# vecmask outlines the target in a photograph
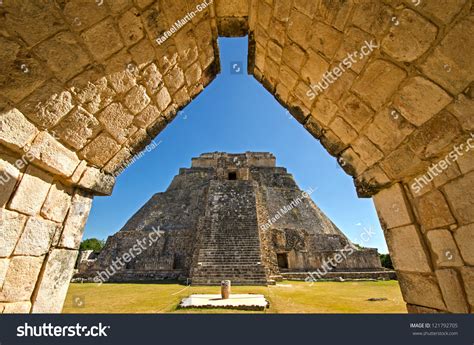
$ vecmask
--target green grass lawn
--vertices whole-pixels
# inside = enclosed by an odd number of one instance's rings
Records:
[[[262,313],[407,313],[397,281],[337,282],[318,282],[311,285],[305,282],[293,281],[285,281],[273,286],[232,286],[232,293],[247,293],[264,294],[271,306]],[[187,287],[176,282],[154,284],[104,284],[100,286],[96,284],[82,284],[74,283],[70,285],[62,313],[239,313],[259,313],[261,312],[242,311],[219,309],[176,309],[181,299],[192,294],[220,294],[220,287],[209,287],[195,286]],[[388,298],[384,301],[366,301],[370,298]],[[84,305],[76,306],[74,299],[83,301]]]

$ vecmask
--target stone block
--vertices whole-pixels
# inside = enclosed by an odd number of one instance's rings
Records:
[[[329,85],[329,88],[324,91],[324,95],[328,98],[337,103],[347,92],[351,87],[356,77],[355,73],[347,69],[335,82]],[[332,70],[339,65],[333,65],[329,68]]]
[[[295,9],[293,9],[290,14],[290,16],[287,25],[287,32],[288,36],[292,41],[296,43],[302,47],[307,47],[309,42],[309,38],[311,31],[307,29],[311,27],[312,20],[311,18]]]
[[[81,151],[82,156],[89,162],[98,166],[103,167],[112,157],[115,153],[119,151],[120,145],[116,142],[112,136],[105,132],[103,132],[98,136]]]
[[[1,111],[0,118],[0,143],[13,150],[18,151],[31,143],[38,132],[35,126],[16,108]]]
[[[391,23],[392,25],[393,9],[382,2],[367,2],[363,1],[356,4],[352,18],[352,24],[358,27],[367,32],[377,36],[381,35],[386,32],[386,30]]]
[[[437,282],[434,275],[428,274],[415,273],[397,272],[397,276],[399,280],[401,290],[405,301],[408,303],[420,306],[442,310],[447,310],[444,302]]]
[[[367,166],[352,148],[348,148],[342,153],[338,159],[338,162],[341,166],[344,171],[351,176],[356,177],[360,176],[366,169],[367,171]]]
[[[121,13],[127,9],[128,7],[132,6],[132,0],[116,0],[112,1],[108,1],[108,6],[113,14],[116,14]]]
[[[461,273],[465,291],[467,296],[468,301],[471,306],[471,312],[473,311],[472,309],[474,305],[474,268],[465,266],[461,268]]]
[[[380,164],[384,171],[393,179],[402,179],[411,176],[426,172],[428,168],[428,162],[420,160],[418,156],[405,145],[403,145],[388,155]]]
[[[455,220],[451,213],[448,205],[442,193],[438,190],[433,190],[414,200],[416,207],[418,217],[424,231],[425,230],[447,227],[455,222]]]
[[[59,249],[55,249],[48,255],[43,275],[39,284],[37,295],[36,293],[33,303],[32,313],[61,313],[71,278],[72,278],[73,270],[77,257],[79,251],[73,250]]]
[[[100,124],[95,117],[82,107],[77,107],[60,121],[58,125],[55,127],[54,132],[61,140],[75,149],[80,150],[87,142],[91,138],[98,134],[100,130]]]
[[[0,311],[3,304],[4,309],[3,310],[3,314],[27,314],[30,312],[31,308],[31,302],[16,302],[12,303],[0,303]]]
[[[41,256],[45,255],[48,251],[54,235],[58,227],[56,223],[38,218],[30,217],[26,223],[25,227],[16,247],[13,255]]]
[[[0,158],[0,208],[5,206],[9,200],[14,190],[20,174],[19,170],[13,165],[9,162]]]
[[[425,62],[420,66],[421,70],[432,80],[442,86],[453,94],[457,94],[461,92],[471,83],[474,78],[474,62],[470,53],[474,48],[474,41],[470,38],[474,36],[474,24],[471,19],[467,18],[458,22],[446,35],[440,43],[427,58]]]
[[[118,72],[113,73],[108,75],[107,78],[110,84],[117,93],[125,93],[131,89],[132,87],[136,85],[136,79],[134,74],[128,70],[123,67],[125,69]],[[127,65],[130,67],[133,65]]]
[[[295,8],[309,17],[313,18],[317,5],[317,4],[312,1],[308,0],[295,0],[294,2],[294,6]]]
[[[160,111],[163,112],[168,106],[171,102],[171,97],[166,87],[163,87],[157,94],[155,99],[156,101],[156,103]]]
[[[20,104],[19,109],[26,117],[41,128],[49,128],[57,124],[67,113],[73,109],[75,102],[71,93],[62,86],[53,81],[49,81],[45,83],[31,94]]]
[[[168,124],[166,118],[164,117],[159,117],[156,121],[149,126],[148,126],[147,130],[146,130],[149,137],[151,138],[155,138],[167,125]]]
[[[289,19],[290,13],[292,6],[292,4],[285,0],[275,0],[274,3],[274,7],[273,14],[275,18],[281,21],[285,21],[285,22]]]
[[[454,238],[461,253],[462,258],[466,264],[474,266],[474,223],[459,227],[454,231]]]
[[[454,145],[458,144],[459,140],[463,135],[461,127],[454,117],[448,112],[443,110],[421,126],[409,139],[408,144],[412,151],[422,158],[429,160],[428,159],[438,158],[442,153],[453,150]],[[445,166],[442,170],[448,170]],[[453,163],[450,159],[449,164]]]
[[[419,126],[423,124],[430,119],[447,105],[451,102],[452,98],[443,90],[435,84],[421,77],[414,77],[409,80],[395,96],[393,103],[393,105],[402,115],[405,118],[413,124]]]
[[[45,200],[53,179],[50,175],[43,171],[30,165],[23,176],[10,204],[10,209],[19,211],[19,212],[30,215],[34,215],[38,214]]]
[[[134,121],[135,122],[133,123],[142,128],[147,128],[147,127],[158,119],[160,115],[160,111],[159,110],[156,106],[152,105],[148,105],[139,115],[135,117]]]
[[[352,148],[367,166],[371,166],[382,159],[384,156],[382,152],[365,136],[361,136],[352,144]]]
[[[411,224],[414,223],[411,214],[411,207],[406,198],[405,193],[401,184],[396,184],[388,188],[383,190],[374,196],[374,202],[381,224],[384,229],[389,229]]]
[[[132,8],[121,16],[118,21],[118,25],[121,33],[126,45],[132,45],[141,40],[144,36],[144,32],[143,25],[140,19],[140,12],[136,8]]]
[[[338,111],[338,106],[333,102],[329,99],[323,96],[317,97],[312,110],[312,116],[316,118],[319,121],[327,127],[331,121],[334,117]]]
[[[186,83],[189,87],[199,83],[201,79],[202,75],[202,71],[199,62],[197,62],[192,65],[185,71],[185,75]]]
[[[357,191],[357,193],[360,198],[364,198],[371,197],[390,184],[390,180],[380,167],[379,164],[371,167],[355,180],[355,184]]]
[[[138,64],[138,68],[142,68],[148,64],[156,58],[156,53],[153,46],[147,38],[144,38],[138,43],[131,48],[130,47],[130,52],[132,56],[134,61]]]
[[[329,70],[329,64],[319,55],[311,50],[308,50],[308,59],[303,67],[302,72],[301,70],[301,75],[303,79],[307,84],[307,90],[313,84],[324,83],[323,79],[323,75]]]
[[[164,77],[164,81],[167,88],[171,94],[175,93],[177,91],[184,85],[185,81],[185,77],[183,72],[182,69],[177,66],[176,66],[168,72]]]
[[[215,0],[215,7],[216,13],[218,17],[245,17],[249,15],[249,0],[238,1],[234,1],[230,2],[225,0]]]
[[[107,58],[122,48],[123,44],[121,40],[120,35],[117,30],[116,30],[112,19],[108,18],[94,26],[81,33],[81,37],[92,54],[97,60],[101,61]]]
[[[85,160],[81,160],[80,163],[73,174],[70,178],[70,179],[73,184],[77,184],[82,176],[87,167],[87,163]]]
[[[150,102],[150,98],[147,94],[145,87],[140,85],[137,85],[131,89],[125,98],[124,103],[132,112],[133,114],[137,114],[143,110]]]
[[[111,159],[103,169],[106,173],[116,177],[120,175],[133,161],[133,157],[130,151],[127,147],[124,147]]]
[[[53,35],[57,32],[66,28],[66,24],[60,15],[58,11],[55,10],[55,4],[49,3],[25,2],[27,3],[10,2],[2,6],[8,5],[8,11],[6,14],[6,21],[5,25],[18,33],[29,46],[33,46],[45,39]]]
[[[351,89],[370,105],[373,109],[377,110],[390,99],[391,96],[396,90],[401,81],[406,77],[406,72],[393,64],[383,60],[379,59],[370,63],[362,74],[355,82]]]
[[[459,12],[462,8],[466,1],[467,0],[440,0],[435,2],[429,1],[420,3],[419,11],[434,17],[445,24],[448,24]]]
[[[99,122],[104,126],[108,133],[112,135],[120,144],[126,141],[129,126],[131,125],[134,117],[121,103],[112,103],[99,114],[98,117]]]
[[[81,242],[85,224],[89,215],[90,209],[92,205],[92,197],[85,193],[78,190],[72,199],[72,203],[67,217],[65,223],[62,235],[60,241],[60,247],[77,250]]]
[[[401,13],[399,18],[395,19],[400,23],[397,25],[393,25],[390,30],[389,34],[383,39],[381,44],[383,51],[398,61],[409,62],[416,60],[424,54],[430,47],[436,38],[437,32],[437,27],[427,20],[420,16],[415,12],[409,9],[404,9]]]
[[[464,292],[460,278],[458,274],[455,270],[451,269],[443,269],[441,270],[436,270],[436,276],[438,280],[440,288],[446,304],[448,311],[454,313],[469,313],[469,310],[467,302],[464,296]]]
[[[341,61],[347,58],[350,59],[352,58],[353,63],[350,69],[359,74],[367,63],[370,56],[363,56],[360,52],[362,47],[366,46],[368,42],[372,42],[375,44],[380,45],[374,38],[374,36],[355,27],[349,27],[345,33],[344,38],[337,52],[335,57],[336,61]],[[380,48],[376,48],[377,51]],[[339,62],[337,63],[339,66]]]
[[[62,81],[66,81],[81,71],[90,61],[88,56],[84,50],[79,44],[72,33],[68,32],[60,32],[55,36],[46,41],[43,42],[34,49],[35,53],[42,58],[53,73]]]
[[[91,1],[93,0],[79,2],[71,0],[65,1],[60,5],[63,13],[70,25],[73,31],[82,31],[87,28],[95,24],[104,18],[108,15],[108,11],[106,6],[103,6],[100,1]],[[108,1],[109,3],[112,1]]]
[[[343,150],[347,147],[331,130],[326,130],[323,134],[320,139],[321,143],[331,156],[336,156]]]
[[[111,195],[115,184],[115,180],[114,176],[113,176],[93,167],[88,167],[85,171],[81,179],[78,184],[78,186],[87,190],[97,195]]]
[[[14,249],[23,229],[27,219],[27,217],[21,214],[4,209],[0,209],[0,223],[2,231],[0,234],[0,257],[8,257],[12,254]]]
[[[473,205],[474,195],[474,190],[472,187],[474,184],[474,172],[471,172],[451,182],[446,184],[443,188],[449,204],[454,215],[460,224],[469,224],[474,222],[474,209]]]
[[[400,145],[415,129],[415,127],[402,117],[396,110],[388,108],[384,108],[376,114],[372,123],[367,127],[366,132],[367,137],[375,144],[386,154],[390,153]]]
[[[143,69],[142,74],[143,78],[142,82],[145,87],[146,87],[149,94],[153,95],[159,90],[162,85],[163,82],[162,75],[155,64],[153,63]]]
[[[414,225],[410,225],[397,228],[386,230],[385,235],[389,249],[391,254],[391,258],[395,268],[399,271],[420,272],[431,272],[431,268],[428,257],[423,246],[422,241]]]
[[[261,1],[258,1],[257,17],[257,21],[264,29],[268,30],[272,15],[272,7],[265,1],[259,0]]]
[[[294,71],[299,71],[304,63],[305,55],[304,51],[300,49],[297,45],[293,44],[287,44],[283,49],[282,61]]]
[[[287,66],[283,64],[282,63],[278,76],[279,80],[285,85],[288,90],[289,90],[293,89],[296,85],[298,81],[299,77],[297,73],[296,73]]]
[[[331,59],[335,54],[339,46],[343,39],[343,34],[332,27],[323,23],[317,20],[311,27],[311,40],[309,41],[310,47],[316,51],[320,52],[328,58]]]
[[[407,309],[408,313],[415,314],[431,314],[446,313],[445,311],[441,311],[437,309],[429,308],[424,307],[411,304],[407,304]]]
[[[474,116],[472,116],[472,109],[474,109],[474,100],[465,96],[464,94],[459,94],[455,100],[455,101],[448,105],[447,110],[457,118],[462,127],[466,131],[474,131]]]
[[[334,119],[329,126],[331,129],[338,137],[343,143],[348,144],[355,140],[357,138],[358,134],[344,119],[344,115],[342,114],[338,114],[339,116]]]
[[[283,50],[277,42],[270,40],[267,45],[267,56],[277,63],[280,63],[283,51]]]
[[[354,95],[350,94],[349,96],[345,98],[342,102],[342,111],[344,114],[344,120],[348,122],[356,131],[360,132],[365,125],[371,121],[375,113],[370,108]]]
[[[437,267],[448,267],[461,266],[463,265],[463,261],[455,243],[451,232],[448,230],[439,229],[441,230],[432,230],[427,232],[426,237],[430,246]]]
[[[40,166],[49,172],[66,177],[70,177],[72,175],[79,164],[79,159],[76,154],[76,153],[70,150],[63,145],[47,132],[41,131],[35,139],[28,153],[34,158],[34,163]]]
[[[180,61],[179,60],[179,64],[185,71],[192,63],[198,62],[199,52],[198,47],[196,43],[196,38],[192,35],[192,31],[181,31],[178,35],[176,39],[177,48]]]
[[[20,256],[15,256],[10,261],[9,267],[4,281],[3,289],[0,293],[0,301],[5,302],[10,302],[29,301],[31,297],[43,263],[44,257]]]
[[[44,218],[60,223],[62,223],[66,215],[70,205],[71,201],[72,190],[66,187],[60,183],[56,181],[51,187],[45,202],[41,210],[41,214]]]
[[[0,77],[0,87],[2,95],[14,102],[19,102],[41,85],[49,76],[38,60],[31,56],[25,47],[21,47],[14,39],[9,39],[2,36],[0,39],[0,45],[2,48],[2,53],[1,57],[2,63]]]

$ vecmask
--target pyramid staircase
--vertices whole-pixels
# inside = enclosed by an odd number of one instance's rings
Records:
[[[254,181],[231,180],[233,181],[212,181],[209,188],[205,216],[200,220],[198,245],[191,270],[192,285],[220,285],[222,280],[231,280],[232,285],[267,285],[268,281],[262,260],[258,225],[256,211],[256,185]]]

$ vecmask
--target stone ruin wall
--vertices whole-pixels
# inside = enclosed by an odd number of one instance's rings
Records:
[[[114,173],[123,170],[128,159],[142,150],[176,115],[177,110],[189,103],[219,72],[217,36],[240,36],[250,33],[249,70],[339,162],[344,170],[354,178],[360,196],[373,196],[409,312],[470,312],[474,307],[473,206],[474,160],[472,154],[463,154],[418,194],[410,188],[416,178],[451,152],[453,145],[465,143],[472,132],[474,23],[472,0],[424,1],[418,6],[407,0],[360,1],[258,0],[217,1],[159,47],[153,40],[192,9],[191,1],[105,0],[102,8],[93,1],[81,6],[76,2],[4,1],[0,9],[0,44],[2,51],[0,70],[0,107],[2,126],[0,134],[0,171],[9,181],[0,185],[1,225],[8,247],[0,256],[0,312],[60,311],[80,239],[93,195],[110,195],[114,182]],[[359,49],[363,41],[376,39],[380,47],[346,73],[313,101],[305,97],[308,84],[319,81],[322,73],[333,68],[348,52]],[[47,214],[42,208],[55,202],[65,206],[64,216]],[[34,222],[42,225],[35,226],[34,237],[52,240],[38,243],[28,235]],[[26,151],[33,157],[26,164],[16,162],[25,156]],[[22,244],[22,236],[36,243]],[[453,258],[446,260],[448,250]]]

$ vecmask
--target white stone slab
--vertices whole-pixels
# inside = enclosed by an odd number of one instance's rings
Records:
[[[263,310],[268,307],[269,304],[264,295],[256,294],[231,294],[229,299],[222,299],[220,294],[194,294],[182,300],[179,306],[181,308],[223,308],[230,309],[253,310]]]

